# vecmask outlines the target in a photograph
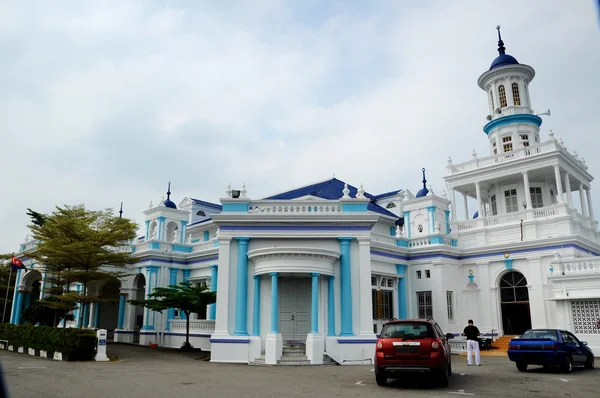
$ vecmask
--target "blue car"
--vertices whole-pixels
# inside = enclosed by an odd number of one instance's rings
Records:
[[[589,369],[594,369],[594,354],[585,341],[581,341],[571,333],[567,331],[556,329],[532,329],[527,331],[519,338],[511,339],[508,350],[508,355],[510,360],[516,363],[516,366],[519,371],[526,371],[529,365],[540,365],[545,367],[556,366],[562,367],[565,372],[571,372],[573,366],[583,366]]]

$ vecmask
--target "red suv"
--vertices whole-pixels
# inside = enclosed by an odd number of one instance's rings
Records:
[[[376,383],[381,386],[387,384],[387,379],[395,374],[403,372],[429,372],[434,374],[438,380],[440,385],[444,387],[448,386],[448,378],[451,374],[451,350],[448,340],[454,338],[453,334],[444,334],[438,324],[432,320],[395,320],[385,324],[376,345],[375,368]]]

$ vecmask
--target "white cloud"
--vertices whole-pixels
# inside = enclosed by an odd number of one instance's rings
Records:
[[[217,202],[228,182],[238,186],[246,182],[251,197],[259,197],[335,175],[376,193],[402,187],[416,191],[420,185],[420,169],[425,166],[436,193],[442,190],[448,154],[457,162],[468,160],[473,149],[483,156],[489,152],[482,128],[487,110],[486,96],[475,83],[496,55],[495,23],[502,23],[507,52],[536,69],[537,75],[530,89],[535,110],[552,109],[552,117],[544,119],[543,134],[550,128],[573,150],[586,157],[592,175],[600,169],[600,160],[594,157],[595,121],[600,64],[597,11],[589,1],[578,1],[565,8],[557,0],[540,4],[506,1],[501,8],[491,2],[429,2],[408,6],[403,2],[297,2],[278,0],[211,2],[181,2],[171,8],[139,0],[124,2],[63,2],[56,4],[0,4],[0,51],[7,55],[0,74],[0,135],[6,164],[0,193],[5,200],[0,211],[0,252],[16,250],[26,231],[26,207],[49,212],[54,205],[84,203],[90,207],[117,207],[124,200],[126,215],[142,220],[142,213],[152,199],[156,205],[171,180],[176,201],[187,195]]]

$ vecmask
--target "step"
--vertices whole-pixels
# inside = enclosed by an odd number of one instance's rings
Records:
[[[278,362],[277,366],[311,366],[311,363],[305,355],[303,356],[292,356],[294,357],[287,356],[283,356]],[[254,362],[250,362],[249,365],[258,366],[274,366],[265,364],[265,354],[261,354],[261,357],[256,358]],[[323,359],[323,365],[327,366],[338,365],[338,363],[328,356],[324,354]]]

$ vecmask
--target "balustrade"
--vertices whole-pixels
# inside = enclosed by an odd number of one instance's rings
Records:
[[[199,334],[212,334],[215,329],[215,320],[193,320],[193,319],[189,321],[189,332]],[[170,332],[185,333],[186,329],[186,320],[169,320]]]
[[[299,214],[306,215],[315,214],[319,215],[325,213],[341,213],[342,211],[341,204],[337,201],[330,203],[321,203],[313,201],[276,201],[267,200],[263,201],[255,201],[251,202],[248,212],[252,214]]]

